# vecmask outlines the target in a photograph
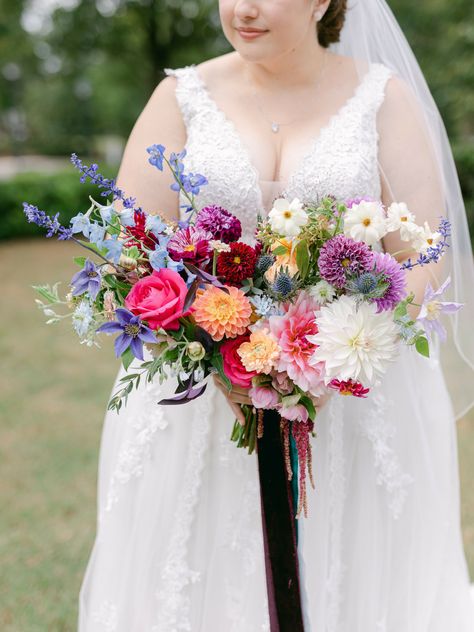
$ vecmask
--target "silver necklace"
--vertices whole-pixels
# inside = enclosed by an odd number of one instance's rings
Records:
[[[279,132],[281,127],[290,125],[297,121],[297,120],[301,120],[300,117],[296,118],[289,122],[283,123],[274,121],[273,119],[269,118],[263,109],[260,103],[255,89],[252,89],[252,95],[260,112],[263,116],[270,124],[272,132],[276,134]],[[328,56],[326,48],[323,54],[323,59],[316,84],[314,85],[315,90],[318,88],[322,79],[326,65],[327,58]]]

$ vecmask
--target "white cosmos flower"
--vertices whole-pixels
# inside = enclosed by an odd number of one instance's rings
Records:
[[[387,364],[396,358],[398,351],[398,329],[393,320],[393,314],[389,311],[378,313],[376,303],[358,302],[352,297],[343,296],[330,304],[321,307],[321,311],[316,313],[317,334],[307,336],[308,341],[318,346],[311,357],[310,364],[315,365],[321,361],[325,362],[326,380],[327,384],[334,378],[345,381],[351,379],[368,386],[376,384],[379,376],[386,372]]]
[[[286,198],[278,198],[274,203],[268,217],[271,227],[273,231],[288,238],[296,237],[300,233],[301,227],[307,224],[308,220],[308,216],[298,198],[294,198],[291,203]]]
[[[356,241],[362,241],[371,247],[387,234],[387,224],[383,208],[380,202],[362,201],[358,204],[355,204],[347,210],[344,216],[344,232],[347,237],[350,237]]]
[[[410,212],[405,203],[392,203],[387,210],[387,228],[388,232],[400,231],[400,238],[404,241],[411,241],[418,227],[415,223],[415,215]]]
[[[428,222],[425,222],[423,227],[419,226],[416,227],[417,229],[412,236],[412,245],[415,250],[419,253],[425,254],[430,247],[435,247],[439,243],[443,236],[438,232],[432,232]]]

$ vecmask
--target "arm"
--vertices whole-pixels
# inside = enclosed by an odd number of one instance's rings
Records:
[[[177,220],[179,211],[178,194],[170,189],[173,179],[170,171],[165,166],[164,173],[158,172],[156,168],[149,164],[146,149],[154,143],[165,145],[167,155],[172,151],[178,152],[182,150],[186,142],[186,130],[175,95],[176,78],[167,76],[157,87],[136,122],[128,140],[117,178],[117,185],[129,196],[135,197],[139,206],[149,213],[159,213],[169,219]]]
[[[411,212],[415,214],[417,225],[423,225],[427,220],[432,230],[436,229],[440,216],[445,214],[441,174],[436,163],[435,155],[419,105],[407,85],[397,77],[393,77],[387,83],[385,100],[378,113],[377,127],[379,134],[379,163],[382,187],[382,201],[387,208],[393,202],[405,202]],[[409,290],[415,294],[415,303],[422,303],[425,286],[429,280],[436,285],[442,273],[442,262],[415,268],[407,274]],[[408,242],[401,241],[397,232],[387,234],[383,241],[385,250],[390,253],[405,252],[394,255],[401,262],[409,258],[416,259],[417,253],[411,250]],[[419,310],[413,306],[411,314],[414,318]]]

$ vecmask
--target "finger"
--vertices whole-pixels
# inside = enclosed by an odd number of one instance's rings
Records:
[[[237,420],[242,426],[245,425],[245,417],[243,412],[240,406],[237,404],[233,402],[229,402],[232,409],[235,415]]]

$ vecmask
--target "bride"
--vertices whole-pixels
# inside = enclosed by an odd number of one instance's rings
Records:
[[[200,64],[166,71],[168,76],[160,83],[137,122],[128,143],[119,175],[119,186],[136,197],[143,208],[178,218],[180,200],[169,187],[172,177],[159,174],[147,164],[146,146],[160,142],[171,152],[186,147],[185,170],[205,174],[209,181],[197,199],[200,206],[218,202],[241,218],[247,242],[252,242],[257,213],[268,209],[277,194],[310,202],[329,194],[344,199],[367,195],[388,205],[395,200],[406,202],[420,225],[426,220],[433,231],[440,215],[448,213],[453,225],[452,248],[439,269],[419,268],[409,274],[410,288],[421,302],[426,281],[451,275],[454,297],[467,304],[472,272],[465,217],[449,146],[424,80],[407,44],[384,0],[359,0],[347,8],[345,0],[219,0],[222,30],[235,51]],[[461,541],[455,414],[466,408],[469,390],[461,386],[451,402],[442,372],[443,359],[436,349],[429,360],[407,349],[367,400],[333,397],[319,407],[313,451],[316,487],[309,495],[309,518],[300,520],[299,558],[306,632],[473,632],[474,622],[467,568]],[[133,392],[121,414],[107,413],[100,455],[97,538],[81,591],[79,632],[262,632],[270,629],[265,574],[257,460],[229,441],[232,425],[248,395],[241,388],[225,394],[212,382],[203,397],[182,407],[166,408],[155,404],[174,384],[150,384]],[[468,379],[468,304],[444,347],[451,352],[450,365]],[[379,245],[402,260],[413,255],[392,234]]]

